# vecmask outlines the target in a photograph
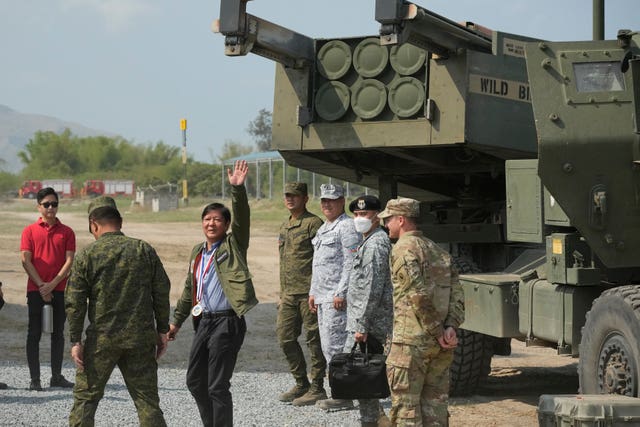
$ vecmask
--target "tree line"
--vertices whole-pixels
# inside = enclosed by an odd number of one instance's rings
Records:
[[[80,186],[87,179],[133,179],[137,186],[157,185],[182,181],[184,167],[182,163],[181,147],[172,146],[160,141],[155,143],[137,144],[120,137],[95,136],[79,137],[67,129],[62,132],[40,131],[35,133],[22,151],[17,154],[24,166],[20,173],[14,174],[2,170],[4,160],[0,161],[0,193],[4,194],[17,190],[24,179],[39,179],[73,178],[75,186]],[[220,164],[211,164],[194,160],[192,156],[188,156],[187,176],[190,195],[210,196],[221,184],[221,164],[224,160],[257,151],[266,151],[270,149],[271,139],[271,112],[262,108],[254,120],[250,122],[246,130],[254,138],[255,147],[229,140],[225,141],[218,157]]]

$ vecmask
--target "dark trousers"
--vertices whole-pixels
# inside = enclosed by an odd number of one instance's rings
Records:
[[[31,291],[27,293],[28,312],[29,321],[26,348],[27,358],[31,379],[40,380],[39,344],[42,333],[42,309],[44,302],[39,292],[35,291]],[[51,370],[53,375],[59,375],[61,372],[64,348],[64,325],[66,320],[66,316],[64,306],[64,291],[54,291],[51,303],[53,308],[53,332],[51,335]]]
[[[230,392],[230,382],[236,362],[238,353],[243,342],[246,331],[246,323],[244,317],[232,316],[213,318],[203,318],[199,323],[192,345],[187,373],[187,386],[195,400],[199,410],[202,422],[205,427],[224,427],[233,425],[233,411],[232,396]]]

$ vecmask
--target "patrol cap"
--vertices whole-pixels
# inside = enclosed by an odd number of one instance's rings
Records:
[[[332,199],[334,200],[339,198],[344,197],[344,191],[342,186],[337,184],[323,184],[320,186],[321,194],[320,199]]]
[[[350,212],[361,211],[381,211],[381,204],[378,198],[374,196],[370,195],[362,195],[357,198],[350,203],[349,208]]]
[[[389,200],[384,210],[378,214],[378,217],[382,219],[394,216],[419,217],[419,203],[417,200],[408,198],[398,198]]]
[[[108,196],[100,196],[91,202],[88,207],[88,215],[94,210],[101,207],[110,207],[117,210],[116,203],[114,199]]]
[[[307,184],[303,182],[289,182],[285,184],[285,189],[284,193],[287,194],[306,196],[308,193]]]

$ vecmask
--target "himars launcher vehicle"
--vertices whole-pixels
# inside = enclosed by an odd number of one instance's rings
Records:
[[[257,54],[276,61],[272,144],[291,165],[378,189],[383,201],[398,195],[421,200],[421,229],[456,257],[465,293],[466,316],[452,370],[452,393],[471,393],[489,372],[492,354],[509,355],[511,339],[557,348],[558,354],[579,357],[580,392],[640,395],[640,95],[640,35],[622,30],[613,41],[551,42],[489,30],[471,23],[458,24],[416,5],[397,0],[376,0],[374,17],[381,25],[379,35],[338,39],[312,39],[246,13],[246,0],[222,0],[217,30],[225,35],[226,55]],[[593,11],[603,16],[603,0],[595,1]]]

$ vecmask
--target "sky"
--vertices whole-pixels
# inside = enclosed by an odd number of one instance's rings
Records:
[[[20,112],[46,115],[119,135],[138,144],[160,142],[181,147],[180,119],[187,118],[187,151],[198,161],[215,162],[226,140],[253,146],[247,127],[263,108],[272,110],[274,63],[259,56],[229,57],[224,56],[224,37],[211,31],[211,22],[219,16],[220,0],[0,0],[0,103]],[[417,4],[454,21],[469,21],[497,30],[551,40],[588,40],[592,38],[592,0],[419,0]],[[375,19],[375,0],[252,0],[246,6],[249,13],[315,38],[376,35],[380,26]],[[640,29],[640,0],[605,0],[605,39],[614,39],[619,28]]]

